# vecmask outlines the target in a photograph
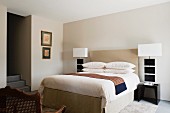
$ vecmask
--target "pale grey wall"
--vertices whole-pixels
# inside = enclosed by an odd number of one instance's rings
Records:
[[[62,23],[58,21],[53,21],[48,19],[33,15],[32,17],[31,15],[31,82],[32,90],[36,90],[38,89],[43,78],[50,75],[58,74],[62,74],[63,72],[63,61],[62,57],[63,47],[63,23]],[[51,55],[51,59],[42,59],[42,47],[44,46],[41,46],[41,30],[45,31],[52,32],[52,40]]]
[[[138,43],[162,43],[163,47],[163,56],[157,58],[157,80],[161,85],[161,99],[170,100],[170,88],[167,87],[170,86],[170,79],[169,72],[170,62],[169,57],[170,59],[170,49],[169,51],[170,45],[170,3],[161,4],[149,7],[146,7],[129,11],[98,17],[84,20],[75,22],[69,23],[64,24],[64,72],[67,73],[74,72],[76,67],[75,64],[75,60],[72,56],[72,49],[78,47],[86,47],[90,50],[99,50],[116,49],[137,48]],[[143,78],[143,70],[142,66],[143,62],[143,59],[140,59],[140,77]]]
[[[6,33],[7,35],[7,29],[6,31],[7,27],[7,8],[4,6],[0,5],[0,88],[5,87],[6,85],[6,58],[7,60],[6,56],[7,58],[6,52],[7,54],[6,50],[7,52],[6,48],[7,38]]]
[[[12,57],[12,74],[22,74],[22,78],[27,81],[27,84],[30,85],[32,90],[38,90],[38,89],[43,78],[50,75],[57,74],[62,74],[63,72],[63,61],[62,57],[63,43],[63,23],[51,20],[36,16],[20,17],[15,17],[15,14],[14,16],[15,20],[11,23],[16,27],[11,26],[11,27],[13,31],[14,28],[14,32],[12,31],[13,35],[12,40],[12,54],[9,56]],[[51,59],[42,59],[42,47],[44,47],[45,46],[41,46],[41,30],[46,31],[52,32],[52,40],[51,55]]]

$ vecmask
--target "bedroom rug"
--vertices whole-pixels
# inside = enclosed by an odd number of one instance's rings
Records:
[[[121,109],[120,113],[155,113],[158,107],[158,106],[151,103],[141,102],[133,101],[135,102],[133,102],[127,106],[122,110]]]
[[[121,109],[120,113],[155,113],[158,107],[158,106],[151,103],[143,102],[144,101],[139,102],[135,101],[133,102],[127,106],[122,110]],[[50,112],[49,111],[53,113],[57,110],[53,109],[45,107],[44,107],[43,109],[43,113],[48,112],[46,111]]]

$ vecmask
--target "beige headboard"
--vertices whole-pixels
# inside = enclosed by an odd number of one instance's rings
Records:
[[[132,63],[136,65],[135,72],[137,75],[138,73],[138,54],[137,49],[127,49],[123,50],[103,50],[91,51],[90,54],[90,61],[94,61],[107,62],[119,61],[123,61]]]

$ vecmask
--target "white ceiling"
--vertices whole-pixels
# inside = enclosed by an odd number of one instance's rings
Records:
[[[31,15],[36,15],[61,21],[65,23],[79,20],[105,15],[123,11],[149,6],[166,2],[170,1],[170,0],[0,0],[0,4],[7,6],[9,12],[10,12],[24,16]]]

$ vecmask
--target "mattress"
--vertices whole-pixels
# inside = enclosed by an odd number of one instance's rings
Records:
[[[139,84],[139,78],[136,74],[132,73],[126,74],[121,74],[103,73],[95,73],[98,74],[106,76],[117,76],[123,78],[126,84],[127,90],[117,95],[115,95],[115,86],[113,82],[109,80],[99,79],[92,78],[79,76],[69,75],[52,75],[47,77],[43,79],[40,90],[43,90],[44,87],[61,90],[84,95],[95,97],[101,97],[102,99],[102,107],[104,108],[107,104],[116,99],[128,93],[134,91],[137,87],[138,82]]]

